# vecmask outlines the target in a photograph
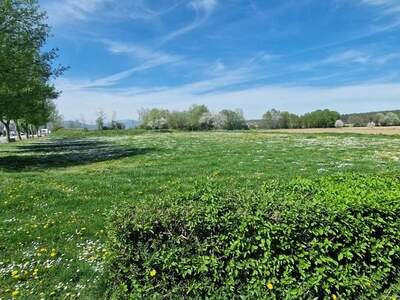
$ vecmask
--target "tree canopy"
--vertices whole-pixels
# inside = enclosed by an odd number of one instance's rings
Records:
[[[36,129],[50,121],[56,112],[53,100],[57,98],[59,94],[50,80],[62,74],[65,68],[54,64],[57,57],[57,49],[42,51],[50,35],[50,28],[46,22],[46,14],[40,10],[37,0],[1,0],[0,5],[0,120],[7,129],[8,139],[10,132],[10,123],[14,122],[18,129],[20,124],[25,130]]]
[[[305,114],[301,116],[286,111],[282,112],[274,109],[267,111],[264,115],[261,124],[261,128],[272,129],[279,129],[302,128],[326,128],[335,127],[336,120],[340,119],[340,114],[337,112],[326,109],[327,110],[318,110]]]

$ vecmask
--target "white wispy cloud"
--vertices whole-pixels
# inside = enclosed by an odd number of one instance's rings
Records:
[[[357,50],[348,50],[346,51],[340,52],[332,55],[318,62],[318,64],[324,65],[335,64],[339,65],[354,64],[367,65],[365,64],[374,65],[383,65],[388,63],[394,60],[400,59],[400,53],[395,53],[375,54]]]
[[[370,5],[382,8],[384,13],[387,14],[395,14],[400,13],[400,4],[398,0],[361,0],[361,3],[368,5]]]
[[[53,24],[57,24],[61,23],[81,21],[86,20],[90,16],[94,14],[105,7],[109,3],[113,2],[113,0],[64,0],[62,1],[46,1],[44,4],[44,8],[47,12],[50,20]]]
[[[192,0],[189,5],[193,7],[196,11],[203,11],[207,14],[208,14],[213,11],[217,4],[217,0]]]
[[[155,9],[151,8],[147,0],[122,1],[114,0],[65,0],[61,1],[47,0],[43,0],[43,7],[48,13],[51,23],[56,25],[68,23],[69,24],[79,21],[89,21],[93,20],[109,22],[113,19],[129,18],[135,20],[148,20],[155,19],[169,12],[182,4],[182,0],[175,0],[167,3],[169,5],[160,5]]]
[[[161,56],[149,60],[139,65],[117,73],[104,77],[93,80],[80,81],[68,80],[60,80],[61,84],[60,89],[68,92],[76,90],[111,87],[115,85],[139,72],[155,68],[157,67],[175,62],[177,60],[172,60],[166,57]]]
[[[337,53],[326,58],[318,62],[318,64],[324,65],[329,64],[345,64],[352,63],[363,64],[367,63],[371,60],[371,56],[363,52],[355,50],[348,50],[346,51]]]
[[[351,64],[353,72],[355,70],[354,67],[359,66],[381,66],[396,60],[400,60],[400,54],[396,53],[384,53],[376,54],[358,50],[352,49],[348,49],[350,50],[340,51],[333,53],[326,57],[321,59],[314,60],[310,62],[303,63],[297,64],[292,64],[288,66],[288,70],[301,72],[304,71],[308,71],[317,69],[321,68],[342,67],[348,68]]]
[[[195,11],[195,18],[193,22],[168,34],[161,39],[160,46],[172,40],[190,32],[203,25],[207,20],[218,4],[218,0],[193,0],[189,2],[188,6]]]
[[[114,54],[122,54],[134,57],[143,60],[147,60],[158,61],[163,63],[174,62],[180,60],[181,58],[175,55],[170,54],[160,50],[156,50],[133,43],[129,43],[116,41],[105,39],[103,39],[102,42],[106,47],[108,51]]]

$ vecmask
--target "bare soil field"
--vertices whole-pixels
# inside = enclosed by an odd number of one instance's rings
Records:
[[[400,135],[400,126],[394,126],[392,127],[377,127],[373,128],[363,127],[356,127],[334,128],[326,128],[304,129],[288,129],[266,130],[261,131],[268,132],[273,132],[296,133],[346,133],[367,134],[371,134],[394,135]]]

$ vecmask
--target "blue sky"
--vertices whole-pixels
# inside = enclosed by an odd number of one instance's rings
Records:
[[[54,35],[49,45],[60,48],[60,62],[71,68],[55,83],[63,93],[57,102],[60,111],[66,119],[82,119],[93,121],[98,110],[102,109],[110,116],[114,111],[119,119],[135,119],[139,108],[162,107],[174,110],[186,109],[192,104],[207,104],[211,110],[242,108],[247,118],[260,118],[266,110],[273,108],[300,113],[320,108],[331,108],[343,113],[400,108],[400,0],[62,0],[40,0],[42,7],[47,10]]]

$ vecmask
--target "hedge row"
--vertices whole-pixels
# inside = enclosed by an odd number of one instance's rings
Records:
[[[111,253],[107,263],[107,275],[108,297],[140,299],[240,299],[372,299],[395,296],[395,289],[400,277],[400,177],[395,175],[371,176],[352,174],[310,180],[300,179],[285,183],[273,181],[253,193],[245,190],[228,192],[210,184],[185,195],[170,195],[157,201],[143,202],[116,210],[112,216],[109,231],[109,249]]]

